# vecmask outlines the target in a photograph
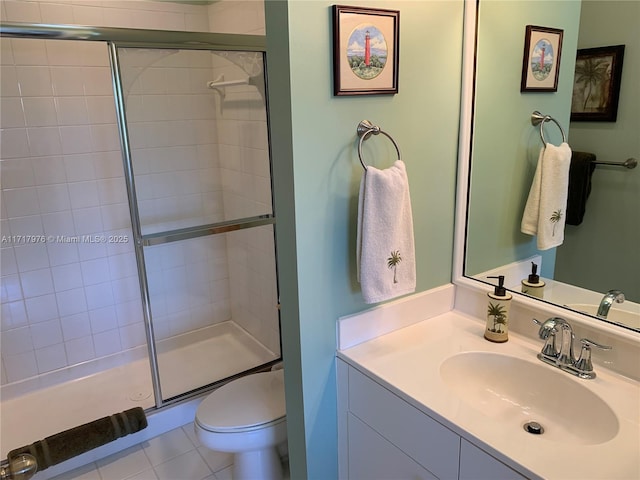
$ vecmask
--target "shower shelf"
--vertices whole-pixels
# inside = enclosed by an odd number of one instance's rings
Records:
[[[142,246],[148,246],[157,245],[194,238],[233,231],[275,223],[275,218],[273,214],[267,214],[240,219],[190,227],[142,235]]]

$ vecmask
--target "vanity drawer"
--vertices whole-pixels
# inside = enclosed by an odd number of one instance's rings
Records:
[[[351,412],[422,466],[440,478],[458,478],[460,437],[399,397],[351,367],[349,373],[349,411]]]

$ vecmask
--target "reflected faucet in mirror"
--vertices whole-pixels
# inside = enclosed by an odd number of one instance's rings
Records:
[[[616,290],[611,290],[606,293],[598,306],[597,316],[601,318],[606,319],[610,309],[614,301],[617,303],[622,303],[626,300],[622,291]]]

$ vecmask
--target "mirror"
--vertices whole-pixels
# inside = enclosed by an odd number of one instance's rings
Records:
[[[533,262],[538,265],[540,276],[546,284],[541,300],[634,330],[640,329],[640,168],[628,169],[620,166],[598,165],[591,176],[591,191],[581,225],[565,225],[563,245],[539,252],[536,247],[536,238],[520,232],[520,225],[542,144],[539,127],[531,125],[531,113],[537,110],[554,118],[567,134],[572,151],[592,152],[600,162],[621,162],[630,157],[640,158],[640,83],[640,39],[636,23],[640,15],[640,2],[599,0],[547,1],[542,9],[539,1],[514,1],[480,0],[478,4],[474,97],[470,154],[465,251],[463,275],[490,284],[489,275],[505,274],[505,286],[521,295],[521,280],[526,280]],[[626,44],[617,120],[613,122],[570,122],[576,49]],[[557,92],[519,92],[526,24],[564,30]],[[622,303],[614,303],[605,320],[595,315],[606,291],[621,290],[627,299]],[[546,141],[558,146],[562,140],[559,128],[551,121],[543,126]]]

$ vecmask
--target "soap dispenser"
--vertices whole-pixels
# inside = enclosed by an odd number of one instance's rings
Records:
[[[487,340],[498,343],[506,342],[508,339],[508,317],[512,295],[505,290],[504,283],[504,275],[498,276],[491,276],[487,278],[498,278],[498,285],[494,287],[494,291],[487,294],[489,298],[488,303],[486,326],[484,336]]]
[[[537,269],[538,265],[531,261],[532,267],[531,273],[526,280],[522,279],[522,287],[521,292],[534,297],[543,298],[544,292],[545,282],[539,279],[541,278],[537,274]]]

